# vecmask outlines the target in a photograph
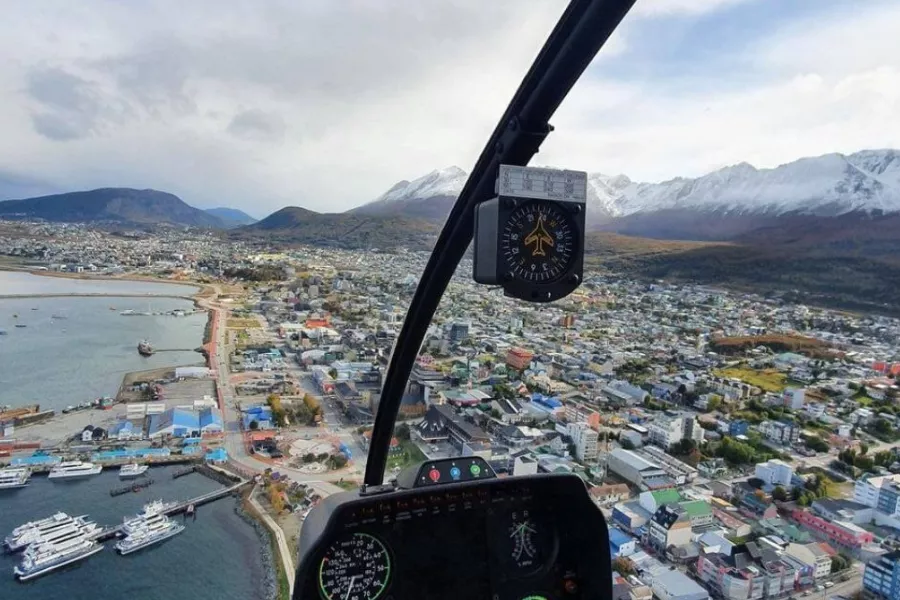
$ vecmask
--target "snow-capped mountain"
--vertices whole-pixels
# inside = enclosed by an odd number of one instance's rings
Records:
[[[863,150],[849,155],[835,153],[802,159],[773,168],[759,169],[745,162],[723,168],[698,178],[677,178],[659,183],[635,182],[625,175],[588,174],[588,226],[638,235],[693,237],[700,239],[726,238],[762,226],[773,226],[783,215],[834,216],[856,211],[900,212],[900,150]],[[377,199],[354,211],[366,214],[393,214],[440,219],[445,218],[468,175],[457,167],[449,167],[410,181],[401,181]],[[704,222],[706,231],[694,234],[690,228],[691,221]],[[677,231],[668,229],[674,222],[682,224]],[[666,227],[660,229],[656,222],[661,219]]]
[[[845,156],[835,153],[812,158],[804,158],[772,169],[758,169],[747,163],[730,166],[695,179],[679,178],[656,184],[631,182],[625,175],[612,178],[597,174],[590,175],[589,181],[593,192],[598,198],[598,208],[614,217],[672,209],[686,209],[743,214],[782,214],[790,212],[829,216],[859,210],[900,211],[900,152],[893,150],[868,150]]]
[[[439,219],[444,219],[449,212],[455,200],[461,191],[468,176],[466,172],[455,166],[433,171],[412,181],[400,181],[375,200],[350,211],[364,214],[379,215],[395,213],[410,216]]]

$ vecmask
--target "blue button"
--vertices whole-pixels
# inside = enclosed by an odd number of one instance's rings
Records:
[[[450,474],[452,479],[457,480],[459,479],[461,475],[461,470],[457,467],[455,466],[450,469]]]

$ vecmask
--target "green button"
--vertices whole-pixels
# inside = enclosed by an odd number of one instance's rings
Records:
[[[477,464],[472,464],[470,467],[470,472],[474,477],[478,477],[481,473],[481,469],[479,465]]]

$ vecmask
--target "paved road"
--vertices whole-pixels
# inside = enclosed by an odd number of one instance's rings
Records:
[[[230,374],[228,362],[230,354],[227,338],[227,320],[229,309],[213,300],[207,299],[199,302],[214,311],[214,338],[210,346],[211,367],[217,372],[217,385],[222,394],[223,406],[223,417],[225,432],[225,447],[231,459],[239,465],[253,472],[260,473],[273,465],[258,460],[247,453],[239,423],[240,414],[236,407],[236,395],[230,380]],[[346,473],[336,474],[331,473],[314,475],[302,473],[294,469],[279,466],[278,471],[293,480],[307,485],[324,497],[344,490],[330,482],[341,479]],[[221,291],[215,287],[217,296]]]

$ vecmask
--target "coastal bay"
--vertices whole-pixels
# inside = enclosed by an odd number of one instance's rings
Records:
[[[39,403],[43,409],[61,410],[67,406],[106,395],[115,396],[124,374],[128,372],[178,365],[203,364],[204,356],[192,350],[201,345],[207,317],[203,312],[180,317],[164,315],[122,317],[121,311],[151,312],[190,311],[195,307],[190,300],[162,296],[193,295],[198,289],[192,286],[117,280],[108,281],[45,277],[22,273],[0,272],[0,295],[17,297],[0,299],[0,330],[7,332],[0,336],[0,405],[22,406]],[[178,349],[143,357],[137,353],[136,346],[141,339],[149,339],[157,350]],[[101,296],[56,296],[56,294],[105,294]],[[133,294],[141,297],[116,297],[115,294]],[[54,297],[40,297],[44,293]]]

